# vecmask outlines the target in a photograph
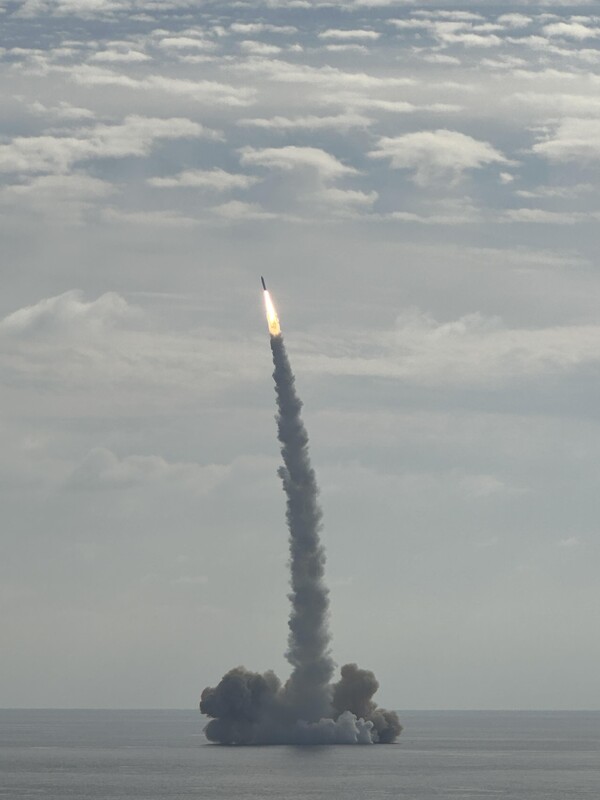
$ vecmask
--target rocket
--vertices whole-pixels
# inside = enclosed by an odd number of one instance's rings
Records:
[[[281,330],[279,320],[274,306],[268,290],[267,290],[265,281],[263,276],[261,276],[261,283],[264,291],[263,293],[268,326],[271,336],[281,336]]]

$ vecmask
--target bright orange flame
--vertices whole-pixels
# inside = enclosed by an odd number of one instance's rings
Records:
[[[281,331],[279,320],[268,290],[264,290],[264,297],[267,320],[269,331],[271,336],[276,336],[280,335]]]

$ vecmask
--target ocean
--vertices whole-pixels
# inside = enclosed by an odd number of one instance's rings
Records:
[[[405,729],[398,744],[383,746],[225,747],[207,743],[202,733],[203,719],[197,711],[159,710],[0,710],[0,798],[11,800],[130,800],[175,800],[193,798],[200,800],[302,800],[325,797],[329,800],[400,798],[407,800],[461,799],[570,800],[600,797],[600,712],[468,712],[400,711]]]

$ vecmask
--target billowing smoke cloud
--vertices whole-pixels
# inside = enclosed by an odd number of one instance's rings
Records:
[[[209,740],[227,744],[364,744],[393,742],[402,730],[396,713],[378,708],[372,698],[379,685],[373,673],[350,663],[342,667],[340,682],[332,683],[335,667],[330,650],[330,635],[328,627],[328,590],[324,582],[325,553],[319,537],[322,515],[318,502],[318,489],[308,452],[308,436],[301,417],[302,404],[295,391],[295,382],[281,334],[271,336],[278,413],[277,417],[278,433],[284,464],[279,470],[287,500],[286,514],[289,533],[291,579],[289,633],[286,657],[293,669],[284,686],[273,672],[253,673],[240,666],[230,670],[215,688],[207,687],[202,693],[200,711],[212,718],[204,730]]]

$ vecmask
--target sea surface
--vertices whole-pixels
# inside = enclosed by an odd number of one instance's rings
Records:
[[[175,800],[179,798],[265,800],[295,800],[326,797],[330,800],[375,800],[379,798],[405,798],[409,800],[511,798],[517,800],[575,800],[579,798],[600,799],[600,712],[400,712],[405,729],[396,746],[228,747],[208,744],[202,734],[203,718],[196,711],[0,710],[0,800],[62,800],[111,799]]]

